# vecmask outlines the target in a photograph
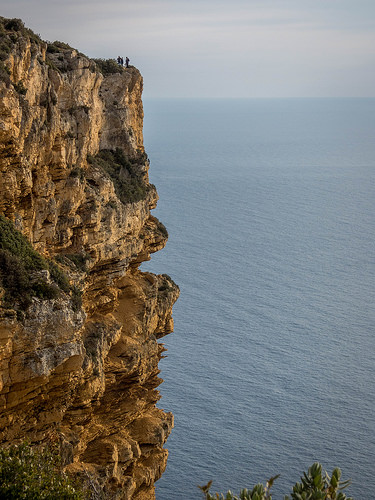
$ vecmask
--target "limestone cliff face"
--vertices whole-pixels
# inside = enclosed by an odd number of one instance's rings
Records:
[[[34,298],[22,315],[7,305],[0,308],[0,441],[6,445],[26,438],[33,443],[59,442],[68,469],[90,480],[97,492],[102,488],[114,498],[147,499],[154,497],[154,483],[165,470],[167,452],[163,447],[173,425],[173,416],[156,407],[159,396],[156,387],[160,384],[158,363],[164,348],[156,341],[173,330],[171,310],[179,289],[167,275],[158,276],[139,271],[139,264],[165,245],[167,234],[163,225],[149,213],[158,200],[156,190],[148,181],[148,160],[143,147],[142,76],[134,67],[116,72],[101,71],[96,63],[63,44],[46,44],[18,25],[2,19],[2,34],[8,46],[6,56],[2,55],[2,77],[0,83],[0,211],[28,238],[36,250],[49,259],[57,257],[72,286],[82,291],[82,307],[76,307],[67,292],[51,299]],[[77,255],[85,263],[77,266]]]

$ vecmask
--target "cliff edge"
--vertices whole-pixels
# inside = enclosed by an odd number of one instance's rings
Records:
[[[98,494],[102,491],[111,498],[154,499],[154,483],[165,470],[167,451],[163,447],[173,425],[173,415],[155,407],[160,396],[157,388],[160,383],[158,364],[164,348],[157,340],[173,330],[171,311],[180,291],[169,277],[140,271],[138,265],[164,246],[168,236],[165,228],[150,212],[157,204],[157,191],[148,181],[149,162],[143,146],[142,76],[135,67],[121,68],[111,61],[93,61],[62,42],[45,43],[18,20],[0,18],[0,236],[0,442],[4,445],[27,440],[34,445],[57,443],[67,469],[87,480]]]

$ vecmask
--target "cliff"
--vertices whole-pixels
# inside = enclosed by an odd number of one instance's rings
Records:
[[[6,445],[26,439],[34,445],[58,443],[67,470],[82,476],[98,493],[102,490],[112,498],[149,499],[154,497],[154,483],[164,471],[168,452],[163,447],[173,425],[173,416],[156,407],[159,396],[158,362],[164,350],[158,339],[172,331],[171,309],[180,292],[170,277],[139,271],[139,264],[150,258],[150,254],[164,247],[168,236],[165,228],[150,212],[157,204],[157,191],[148,181],[149,162],[143,146],[142,77],[136,68],[119,68],[114,62],[90,60],[64,43],[46,43],[16,20],[0,19],[0,208],[3,242],[0,257],[0,444]],[[18,231],[33,245],[27,247]],[[23,265],[22,256],[28,254],[28,265]]]

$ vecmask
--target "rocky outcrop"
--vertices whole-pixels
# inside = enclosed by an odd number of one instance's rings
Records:
[[[58,442],[68,470],[81,475],[97,493],[103,490],[113,498],[144,499],[154,498],[154,484],[164,470],[168,453],[163,447],[173,425],[173,416],[156,407],[160,382],[158,364],[164,348],[157,340],[173,330],[171,309],[180,291],[167,275],[158,276],[140,271],[139,264],[166,244],[167,233],[163,225],[149,213],[157,203],[157,191],[148,181],[149,163],[143,147],[142,77],[136,68],[123,69],[108,61],[92,61],[63,43],[46,44],[17,21],[1,19],[0,114],[0,210],[46,259],[56,260],[69,279],[71,289],[82,296],[82,307],[74,302],[72,294],[65,290],[52,299],[33,296],[26,310],[20,311],[20,305],[4,303],[0,309],[0,439],[4,445],[27,438],[32,444]]]

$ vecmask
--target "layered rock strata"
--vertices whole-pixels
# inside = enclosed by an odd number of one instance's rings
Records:
[[[168,452],[163,447],[173,425],[173,416],[156,407],[159,396],[158,362],[163,352],[159,339],[173,330],[171,309],[180,292],[168,275],[156,275],[139,271],[139,264],[166,244],[167,233],[163,225],[149,213],[157,203],[156,189],[147,181],[149,164],[143,145],[142,77],[136,68],[117,68],[105,61],[96,63],[62,43],[46,44],[16,21],[1,19],[1,56],[0,108],[0,213],[10,220],[45,258],[58,260],[59,265],[69,278],[70,285],[82,295],[82,306],[77,307],[70,293],[62,291],[54,298],[33,298],[21,315],[17,305],[1,304],[0,314],[0,440],[3,445],[26,439],[35,444],[58,442],[68,470],[81,475],[99,495],[101,491],[113,498],[149,499],[154,497],[154,483],[164,471]],[[44,279],[51,280],[47,269]]]

